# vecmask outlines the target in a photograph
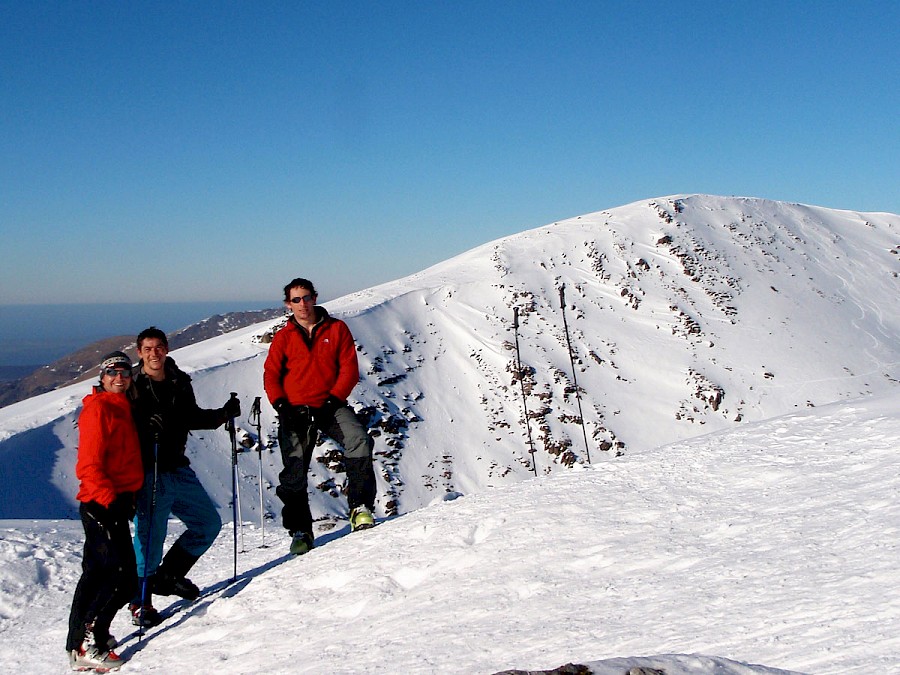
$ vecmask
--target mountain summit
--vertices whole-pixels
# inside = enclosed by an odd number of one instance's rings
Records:
[[[472,482],[484,486],[527,473],[530,465],[518,377],[523,377],[539,473],[564,465],[624,452],[636,451],[806,407],[885,390],[898,384],[900,319],[897,276],[900,269],[900,217],[888,214],[863,214],[761,200],[696,195],[654,199],[559,222],[492,242],[407,278],[346,297],[331,307],[351,324],[359,341],[365,377],[358,400],[393,418],[393,469],[402,475],[411,465],[434,490],[468,490]],[[589,448],[584,447],[559,293],[562,287]],[[513,310],[518,308],[521,370],[516,369]]]

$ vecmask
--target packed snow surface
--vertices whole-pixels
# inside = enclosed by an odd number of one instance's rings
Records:
[[[634,666],[654,667],[672,675],[800,672],[842,675],[898,672],[900,665],[900,602],[897,595],[900,518],[900,395],[838,403],[549,476],[433,504],[362,532],[349,533],[345,521],[320,521],[316,549],[299,559],[287,556],[288,537],[275,525],[244,524],[237,581],[225,584],[233,576],[233,530],[226,529],[192,574],[200,586],[219,590],[189,605],[138,641],[123,610],[113,625],[129,672],[308,673],[491,673],[513,668],[534,670],[581,662],[598,674],[621,675]],[[14,665],[26,655],[30,672],[63,672],[67,611],[80,570],[81,531],[74,521],[3,522],[0,532],[0,659]]]

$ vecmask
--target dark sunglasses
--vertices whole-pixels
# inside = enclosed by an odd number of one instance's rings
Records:
[[[298,304],[302,302],[313,302],[316,296],[310,295],[306,295],[301,297],[291,297],[290,302],[294,304]]]
[[[113,368],[112,367],[104,369],[104,374],[114,379],[117,375],[121,375],[124,378],[131,378],[132,374],[131,370],[127,369]]]

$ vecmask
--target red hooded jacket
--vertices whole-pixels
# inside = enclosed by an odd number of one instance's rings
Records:
[[[131,404],[126,395],[105,391],[98,388],[83,399],[83,409],[78,419],[79,439],[76,475],[81,482],[76,499],[81,502],[95,501],[107,508],[120,493],[137,491],[142,485],[144,476],[139,439],[132,415]]]
[[[264,387],[270,403],[282,398],[287,399],[291,405],[321,407],[331,394],[344,402],[359,381],[359,374],[355,343],[348,327],[343,321],[331,318],[323,308],[316,307],[319,320],[309,337],[292,319],[276,333],[271,343],[264,367]]]

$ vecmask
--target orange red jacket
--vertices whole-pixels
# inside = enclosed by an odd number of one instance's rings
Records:
[[[348,327],[343,321],[330,317],[324,308],[316,307],[319,319],[310,336],[292,319],[274,335],[264,367],[264,387],[270,404],[283,397],[291,404],[321,407],[330,395],[345,401],[359,380],[359,374],[355,343]]]
[[[105,391],[98,388],[83,399],[83,408],[78,420],[79,438],[76,475],[80,481],[80,488],[76,497],[79,502],[95,501],[107,508],[120,493],[137,491],[143,483],[144,476],[139,439],[132,415],[131,404],[126,395]]]

